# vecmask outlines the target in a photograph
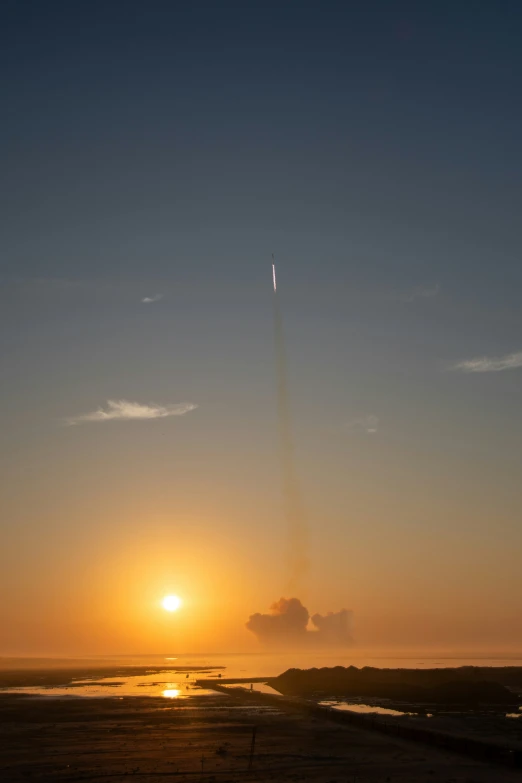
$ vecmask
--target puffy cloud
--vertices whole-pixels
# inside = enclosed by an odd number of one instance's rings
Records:
[[[293,638],[305,635],[309,618],[308,610],[304,607],[299,599],[295,598],[286,599],[282,598],[270,607],[272,613],[266,614],[258,613],[251,615],[246,627],[262,640],[273,638],[278,640],[285,638]]]
[[[67,424],[72,425],[91,422],[100,422],[112,420],[145,420],[183,415],[197,408],[197,404],[186,402],[161,406],[154,404],[144,404],[122,400],[108,400],[106,409],[100,408],[94,411],[70,417],[65,420]]]
[[[298,598],[282,598],[270,607],[270,613],[256,613],[251,615],[245,626],[254,633],[262,644],[272,645],[313,647],[332,646],[344,646],[352,643],[352,638],[350,632],[352,614],[349,610],[343,609],[338,612],[330,612],[325,615],[315,614],[310,618],[308,610]],[[308,628],[310,619],[313,627]]]
[[[313,624],[317,629],[317,633],[325,643],[338,644],[348,644],[352,643],[351,629],[352,619],[352,612],[344,608],[337,612],[329,612],[323,616],[319,614],[314,614],[311,619]]]

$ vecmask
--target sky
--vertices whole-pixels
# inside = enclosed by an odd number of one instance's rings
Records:
[[[353,611],[353,642],[356,649],[522,650],[520,445],[522,373],[521,250],[522,10],[518,2],[475,4],[440,2],[133,2],[5,2],[0,10],[2,205],[0,272],[0,592],[0,655],[256,650],[260,643],[244,624],[282,598],[299,598],[310,614]],[[290,595],[277,426],[271,252],[276,258],[295,449],[295,466],[308,528],[309,569]],[[161,598],[172,592],[185,601],[175,616],[161,610]]]

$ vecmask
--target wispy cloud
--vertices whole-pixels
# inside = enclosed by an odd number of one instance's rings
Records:
[[[141,302],[147,304],[153,303],[158,301],[162,299],[163,298],[163,294],[157,294],[151,297],[145,297],[141,299]]]
[[[400,294],[399,298],[405,302],[411,302],[420,298],[430,298],[435,296],[440,293],[441,288],[438,283],[419,285],[406,290]]]
[[[346,424],[346,429],[353,431],[363,431],[369,434],[375,434],[378,430],[379,421],[377,416],[370,414],[371,415],[366,415],[353,419]]]
[[[450,369],[469,373],[497,372],[505,370],[516,369],[522,367],[522,352],[516,352],[500,357],[480,357],[459,362],[451,366]]]
[[[94,411],[69,417],[65,420],[67,424],[72,425],[93,422],[100,422],[114,420],[146,420],[183,415],[197,408],[197,404],[186,402],[161,406],[154,404],[142,404],[125,400],[108,400],[106,408],[100,408]]]

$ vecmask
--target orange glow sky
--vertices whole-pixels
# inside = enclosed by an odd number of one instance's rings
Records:
[[[296,595],[312,613],[352,609],[356,649],[522,650],[522,494],[520,482],[522,351],[520,188],[522,28],[515,3],[473,14],[461,4],[412,4],[406,19],[394,17],[393,4],[335,3],[327,14],[320,3],[132,3],[132,14],[115,2],[82,12],[76,4],[9,4],[5,12],[2,139],[4,200],[0,284],[0,655],[256,651],[259,645],[244,623],[283,596]],[[309,532],[309,571],[290,589],[278,439],[274,348],[272,250],[284,324],[295,460]],[[173,615],[160,608],[163,596],[181,595],[184,606]]]
[[[115,422],[91,431],[69,428],[48,431],[54,445],[45,458],[32,454],[39,467],[30,482],[20,466],[3,495],[11,515],[20,521],[9,533],[10,558],[5,558],[1,578],[8,598],[1,606],[3,647],[7,654],[69,654],[137,652],[256,650],[258,645],[243,626],[253,611],[263,611],[284,592],[287,580],[284,527],[270,433],[259,438],[256,451],[239,444],[223,457],[216,453],[183,459],[194,436],[187,425],[152,429],[159,422]],[[350,608],[354,610],[357,647],[512,650],[520,640],[516,586],[520,582],[516,546],[507,551],[492,527],[486,492],[461,478],[459,496],[442,497],[440,482],[451,483],[451,465],[428,483],[424,466],[406,454],[399,458],[387,444],[357,440],[357,455],[345,453],[337,475],[324,470],[324,453],[303,460],[311,480],[305,481],[312,564],[297,593],[312,612]],[[170,592],[182,596],[185,605],[174,615],[163,611],[159,601]],[[381,476],[381,491],[377,497],[367,473]],[[508,528],[510,519],[507,512],[495,522]],[[141,444],[137,452],[130,453],[131,443]],[[177,456],[165,464],[168,452]]]

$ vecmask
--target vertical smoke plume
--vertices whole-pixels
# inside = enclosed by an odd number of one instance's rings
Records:
[[[299,582],[309,567],[308,552],[307,528],[300,491],[295,469],[294,448],[292,425],[289,406],[284,335],[282,317],[276,281],[274,258],[272,254],[274,332],[275,344],[278,421],[284,509],[288,534],[288,561],[290,569],[289,590],[299,588]]]

